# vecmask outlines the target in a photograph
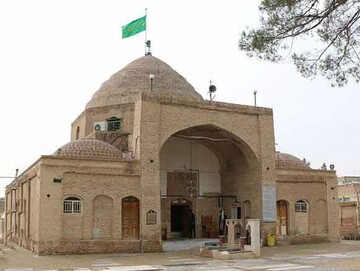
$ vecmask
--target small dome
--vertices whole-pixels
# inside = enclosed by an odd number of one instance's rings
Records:
[[[70,142],[58,149],[55,154],[63,157],[70,158],[94,159],[106,159],[117,160],[122,158],[122,152],[118,149],[112,145],[100,140],[92,139],[81,139],[76,141]]]
[[[99,90],[95,92],[91,99],[86,106],[86,108],[90,108],[118,104],[129,101],[129,96],[143,92],[151,92],[151,82],[150,75],[154,76],[152,80],[152,90],[154,93],[163,95],[167,97],[190,101],[202,101],[203,99],[200,94],[196,92],[192,85],[182,76],[174,70],[167,64],[159,59],[151,55],[146,55],[132,62],[118,72],[111,76],[109,80],[105,81],[101,86]]]
[[[307,165],[300,159],[292,155],[286,153],[276,152],[276,168],[281,169],[312,169]]]

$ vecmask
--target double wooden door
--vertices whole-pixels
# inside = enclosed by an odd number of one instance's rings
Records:
[[[128,197],[123,199],[122,204],[122,237],[125,239],[139,239],[139,201],[137,198],[133,197]]]

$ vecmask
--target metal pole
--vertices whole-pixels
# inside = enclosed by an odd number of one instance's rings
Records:
[[[254,104],[256,108],[257,105],[256,97],[257,91],[256,90],[253,91],[254,97]]]
[[[146,23],[145,28],[145,56],[147,53],[147,7],[145,10],[145,25]]]
[[[154,75],[152,74],[149,75],[150,81],[150,89],[152,93],[153,90],[153,85]]]

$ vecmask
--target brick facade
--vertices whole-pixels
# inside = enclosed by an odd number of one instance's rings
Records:
[[[261,236],[276,232],[276,199],[288,200],[291,208],[297,198],[307,199],[315,209],[306,220],[290,216],[290,234],[294,233],[293,226],[303,228],[304,223],[308,224],[308,233],[333,233],[333,206],[330,205],[329,184],[333,177],[322,172],[301,174],[291,171],[278,171],[275,162],[275,145],[272,109],[219,102],[204,101],[186,80],[161,61],[151,56],[146,56],[135,61],[113,76],[96,92],[86,108],[71,125],[71,143],[65,145],[52,155],[43,156],[8,186],[6,192],[6,242],[16,243],[38,254],[67,253],[144,252],[161,251],[162,237],[171,237],[171,207],[175,200],[185,200],[195,214],[195,227],[196,237],[203,236],[204,229],[202,221],[209,216],[216,230],[219,214],[223,209],[229,219],[239,207],[242,218],[262,218]],[[218,173],[211,167],[200,169],[200,164],[180,165],[171,169],[162,168],[161,156],[164,145],[174,138],[181,138],[185,141],[193,141],[211,154],[214,159],[207,162],[216,166]],[[202,188],[194,196],[187,194],[189,188],[177,183],[178,179],[170,179],[175,171],[199,172],[196,185]],[[121,120],[120,129],[116,131],[95,130],[95,123],[104,123],[113,117]],[[124,210],[124,200],[128,198],[135,199],[137,207],[133,211]],[[144,78],[148,78],[149,71],[155,75],[154,91],[150,92]],[[171,185],[165,194],[160,196],[165,185]],[[172,153],[170,144],[170,156],[180,157],[180,153]],[[319,217],[321,222],[317,227],[315,217]],[[187,178],[193,174],[183,174]]]

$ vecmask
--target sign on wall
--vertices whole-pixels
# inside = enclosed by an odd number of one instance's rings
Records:
[[[275,186],[267,185],[263,185],[262,188],[262,195],[263,217],[263,221],[268,222],[276,222],[276,190]]]
[[[146,217],[146,224],[148,225],[152,225],[156,224],[156,212],[153,210],[151,210],[147,212]]]

